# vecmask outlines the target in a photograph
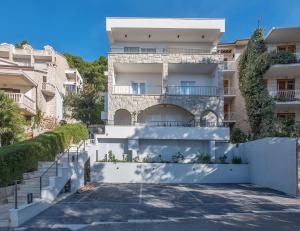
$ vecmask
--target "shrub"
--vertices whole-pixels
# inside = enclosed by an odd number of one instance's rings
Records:
[[[88,138],[88,130],[84,125],[80,124],[69,124],[57,128],[53,130],[40,135],[30,140],[28,140],[11,145],[0,148],[0,186],[5,186],[12,183],[15,180],[21,180],[23,173],[32,171],[36,170],[38,165],[38,161],[52,161],[55,159],[56,155],[64,151],[70,144],[74,143],[78,143],[82,140]]]
[[[235,128],[232,132],[230,138],[231,143],[243,143],[247,141],[247,135],[240,129],[239,128]]]
[[[232,164],[241,164],[242,162],[242,161],[241,157],[237,156],[233,156],[232,159]]]
[[[182,155],[179,151],[177,154],[172,155],[172,162],[174,163],[178,163],[183,162],[184,158],[183,153]]]
[[[227,157],[224,153],[224,155],[219,157],[219,160],[221,164],[226,164],[227,162],[226,161]]]
[[[211,163],[211,157],[210,155],[206,153],[202,153],[202,154],[197,155],[196,160],[197,163],[202,163],[207,164]]]

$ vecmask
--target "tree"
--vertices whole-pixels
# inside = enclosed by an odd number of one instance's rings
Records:
[[[8,145],[14,142],[21,140],[24,136],[24,130],[23,126],[25,122],[24,116],[21,112],[21,110],[15,102],[11,99],[2,91],[0,91],[0,142],[1,146],[4,145]]]
[[[15,44],[16,49],[17,48],[21,48],[19,49],[23,48],[23,45],[28,44],[30,43],[26,40],[24,40],[19,43]]]
[[[66,52],[65,56],[71,68],[77,68],[79,72],[83,78],[83,86],[81,92],[78,94],[71,94],[66,97],[64,102],[65,106],[71,107],[73,117],[87,124],[101,124],[100,114],[103,109],[104,101],[104,94],[106,83],[104,73],[107,69],[107,61],[106,57],[101,56],[98,60],[90,62],[84,61],[81,57],[72,55]]]
[[[287,52],[274,52],[268,53],[264,40],[262,28],[258,28],[253,34],[250,39],[247,47],[241,57],[239,64],[239,75],[240,89],[245,101],[246,107],[252,134],[254,138],[260,138],[274,135],[276,131],[276,119],[274,113],[274,103],[263,83],[263,75],[271,65],[281,63],[291,63],[296,62],[296,56]]]

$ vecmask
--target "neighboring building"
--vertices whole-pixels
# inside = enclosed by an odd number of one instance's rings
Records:
[[[238,66],[241,54],[242,54],[248,43],[248,39],[241,39],[243,40],[238,40],[232,43],[222,43],[218,45],[218,53],[224,56],[224,121],[228,123],[231,129],[235,128],[239,128],[246,133],[250,131],[246,109],[244,99],[239,89],[239,79]]]
[[[269,52],[274,51],[288,51],[293,53],[297,56],[298,63],[292,64],[282,64],[272,65],[264,75],[264,83],[268,90],[270,95],[275,99],[275,111],[276,115],[279,119],[294,118],[295,122],[300,122],[300,40],[300,27],[289,27],[287,28],[274,28],[266,35],[265,42]],[[224,72],[224,120],[230,123],[232,127],[240,128],[247,134],[250,130],[244,100],[239,89],[239,82],[238,65],[240,56],[246,47],[248,40],[237,40],[237,42],[218,44],[218,53],[224,55],[224,69],[229,69]]]
[[[275,111],[279,119],[284,119],[288,117],[294,118],[296,122],[300,122],[300,27],[290,27],[286,28],[273,28],[268,34],[265,39],[268,49],[268,51],[288,51],[293,53],[297,56],[298,63],[292,64],[280,64],[271,66],[265,74],[264,77],[264,84],[268,89],[269,93],[274,99],[276,104]]]
[[[45,117],[51,118],[57,122],[63,118],[63,97],[65,96],[67,91],[78,92],[82,80],[77,70],[70,69],[66,59],[64,56],[56,52],[52,47],[47,45],[44,50],[35,50],[29,44],[24,45],[22,49],[15,48],[15,45],[3,43],[4,44],[0,44],[0,90],[4,90],[23,110],[25,116],[29,119],[36,114],[38,108],[41,110]]]
[[[110,150],[119,157],[123,154],[128,154],[134,158],[139,154],[141,158],[147,155],[151,157],[160,155],[164,158],[168,158],[179,151],[188,158],[192,158],[196,153],[210,153],[214,159],[214,154],[219,142],[225,142],[229,140],[229,128],[224,126],[224,118],[223,55],[217,54],[217,46],[219,39],[225,31],[225,19],[190,19],[146,18],[107,18],[106,25],[111,47],[108,57],[108,73],[107,78],[108,82],[105,107],[105,111],[101,113],[102,119],[106,121],[105,131],[101,134],[96,136],[96,140],[101,143],[100,153],[107,154]]]

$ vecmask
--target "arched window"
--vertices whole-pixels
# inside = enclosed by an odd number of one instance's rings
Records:
[[[131,125],[131,115],[129,111],[125,109],[120,109],[116,111],[114,117],[114,125]]]

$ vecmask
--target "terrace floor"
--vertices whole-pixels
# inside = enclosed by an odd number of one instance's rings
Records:
[[[275,191],[250,185],[228,184],[93,184],[90,190],[72,195],[61,200],[39,215],[23,225],[22,230],[45,230],[49,229],[62,230],[126,230],[130,231],[141,230],[145,231],[152,230],[177,231],[186,230],[231,231],[244,230],[283,231],[288,230],[293,231],[300,230],[300,200]]]

